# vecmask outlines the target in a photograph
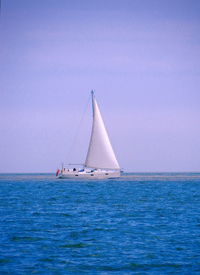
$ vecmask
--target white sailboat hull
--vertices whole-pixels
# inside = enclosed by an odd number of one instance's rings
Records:
[[[87,171],[82,172],[76,171],[62,171],[57,177],[57,178],[64,179],[100,179],[108,179],[119,178],[120,176],[120,171],[110,171],[104,170],[106,171],[100,170],[96,170],[98,171],[92,171],[87,172]]]

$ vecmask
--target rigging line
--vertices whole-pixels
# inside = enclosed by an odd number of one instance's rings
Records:
[[[69,160],[72,154],[72,149],[76,148],[74,146],[77,140],[77,138],[79,134],[81,126],[86,114],[86,110],[87,111],[90,99],[90,96],[89,96],[86,104],[84,110],[83,108],[83,112],[80,120],[78,124],[77,123],[77,128],[74,135],[72,140],[71,145],[69,148],[67,155],[67,156]]]

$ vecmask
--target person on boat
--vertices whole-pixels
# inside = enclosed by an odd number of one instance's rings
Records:
[[[56,175],[57,176],[58,176],[60,172],[59,168],[58,170],[57,168]]]
[[[76,168],[73,168],[73,171],[76,171]]]

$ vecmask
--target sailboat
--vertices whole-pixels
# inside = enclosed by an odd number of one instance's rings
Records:
[[[73,179],[77,178],[82,179],[105,179],[116,178],[120,177],[120,167],[116,157],[106,130],[95,96],[93,91],[91,91],[92,102],[93,118],[92,129],[89,146],[85,162],[82,169],[72,168],[74,169],[68,169],[63,167],[62,169],[57,171],[57,177],[60,178]]]

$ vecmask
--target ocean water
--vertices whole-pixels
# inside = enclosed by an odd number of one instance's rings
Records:
[[[55,175],[45,174],[0,174],[0,180],[0,274],[22,275],[27,274],[174,274],[200,274],[200,174],[196,173],[164,173],[157,174],[125,174],[123,178],[117,180],[95,181],[71,181],[55,179]]]

